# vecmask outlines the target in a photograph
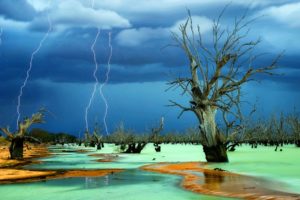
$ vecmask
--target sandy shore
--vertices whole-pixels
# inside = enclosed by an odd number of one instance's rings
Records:
[[[9,183],[18,182],[21,180],[25,180],[41,178],[46,178],[47,176],[51,176],[56,174],[56,172],[54,171],[36,171],[17,169],[0,169],[0,183]]]
[[[206,163],[190,162],[188,163],[178,163],[174,164],[170,163],[166,163],[154,164],[141,167],[141,169],[148,171],[170,174],[174,174],[182,176],[183,180],[181,186],[187,190],[202,194],[213,195],[227,197],[231,197],[247,199],[300,199],[300,195],[275,191],[265,188],[264,185],[269,183],[262,180],[246,176],[235,174],[228,172],[204,169],[203,165]]]
[[[48,180],[65,178],[84,177],[99,177],[109,175],[123,171],[124,170],[118,169],[112,169],[90,170],[70,170],[64,171],[66,170],[48,171],[34,171],[30,170],[10,169],[0,169],[0,184],[22,183],[25,182],[32,182]]]
[[[46,145],[32,145],[24,146],[24,158],[21,160],[11,160],[10,157],[9,153],[9,149],[8,145],[4,146],[0,146],[0,168],[14,168],[18,166],[21,166],[35,162],[31,159],[35,158],[39,158],[49,156],[50,154],[48,150]]]
[[[49,153],[46,145],[30,145],[24,146],[24,158],[21,160],[13,160],[8,157],[10,157],[9,153],[9,149],[8,145],[4,145],[6,146],[0,146],[0,183],[9,182],[18,182],[18,180],[23,180],[41,178],[48,176],[54,175],[56,172],[52,171],[37,171],[25,170],[21,169],[23,165],[34,163],[38,161],[33,161],[34,158],[39,158],[47,156],[51,154]]]
[[[52,179],[59,178],[65,178],[82,177],[97,177],[104,176],[112,174],[123,171],[122,169],[103,169],[99,170],[71,170],[60,172],[59,172],[54,176],[48,178],[54,178]]]

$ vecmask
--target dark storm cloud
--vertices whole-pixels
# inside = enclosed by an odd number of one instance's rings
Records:
[[[22,115],[30,114],[43,105],[49,105],[49,109],[54,111],[60,118],[59,122],[47,123],[47,128],[51,128],[74,131],[83,127],[83,115],[94,81],[93,73],[94,65],[91,47],[97,32],[96,27],[100,26],[101,33],[96,46],[97,58],[99,65],[98,78],[103,82],[109,56],[108,39],[108,31],[112,31],[112,39],[113,53],[110,77],[106,90],[108,95],[114,93],[110,108],[111,126],[124,118],[131,118],[132,112],[124,112],[121,118],[113,117],[113,113],[119,113],[120,109],[113,110],[114,106],[126,107],[131,111],[136,105],[133,101],[141,96],[146,99],[157,97],[163,93],[167,86],[159,81],[167,81],[179,76],[184,77],[188,76],[189,71],[187,58],[181,49],[173,46],[165,47],[174,43],[171,38],[171,30],[187,17],[187,9],[190,9],[192,15],[205,22],[216,18],[220,12],[229,1],[224,0],[178,1],[169,0],[159,1],[151,1],[129,0],[116,1],[107,0],[95,1],[95,10],[90,9],[87,1],[81,0],[70,0],[66,1],[54,0],[48,8],[39,0],[31,0],[36,11],[24,0],[0,0],[0,26],[3,30],[2,45],[0,45],[0,95],[0,110],[3,116],[9,115],[14,125],[16,99],[21,85],[24,80],[29,63],[31,53],[37,48],[40,41],[48,29],[47,16],[48,13],[53,24],[53,30],[40,50],[35,56],[30,78],[22,99]],[[297,21],[283,5],[296,2],[292,0],[250,0],[240,1],[233,1],[223,16],[221,23],[223,27],[233,22],[235,17],[243,14],[248,7],[250,17],[267,13],[269,17],[264,17],[253,24],[250,38],[262,37],[263,41],[255,53],[266,52],[267,54],[254,64],[258,66],[268,65],[282,50],[286,50],[285,55],[280,59],[278,72],[285,74],[273,76],[261,75],[254,77],[261,81],[260,90],[267,88],[271,93],[277,90],[286,91],[290,94],[295,94],[299,89],[300,71],[300,44],[297,38],[299,34],[299,26],[295,27]],[[157,98],[159,104],[166,105],[170,95],[163,98]],[[94,113],[103,114],[99,107],[92,107]],[[145,108],[146,115],[151,115],[152,108]],[[0,123],[9,124],[10,120],[1,118]],[[288,95],[287,99],[292,99],[297,95]],[[145,95],[136,94],[137,88]],[[141,120],[137,119],[133,124],[140,124]],[[257,91],[252,90],[251,93],[254,97]],[[162,109],[158,108],[157,113],[161,114]],[[203,23],[204,28],[210,23]],[[206,38],[205,43],[211,44]],[[121,102],[120,92],[123,96]],[[124,96],[129,98],[124,100]]]
[[[130,19],[137,34],[146,34],[144,40],[136,45],[130,46],[125,46],[120,44],[118,38],[123,29],[114,29],[113,34],[113,51],[112,64],[123,67],[113,69],[111,74],[112,78],[112,82],[116,83],[120,82],[151,81],[163,80],[165,77],[160,74],[177,73],[185,73],[189,69],[182,67],[187,65],[187,60],[182,50],[172,46],[165,48],[168,45],[174,43],[171,38],[171,31],[164,30],[174,25],[176,21],[184,19],[187,15],[187,9],[191,9],[192,15],[205,16],[211,19],[216,17],[226,2],[222,2],[216,10],[215,4],[211,4],[204,6],[171,9],[153,16],[151,12],[139,13],[139,17],[135,17],[132,14],[124,12],[124,16]],[[36,56],[32,73],[32,80],[41,79],[46,79],[56,82],[81,82],[79,83],[93,82],[92,72],[94,67],[92,55],[90,48],[95,36],[96,32],[95,28],[69,28],[52,36],[47,41],[47,46]],[[4,59],[1,59],[0,63],[3,68],[0,77],[3,80],[22,80],[24,77],[24,70],[28,65],[31,51],[35,48],[34,46],[43,35],[43,31],[47,28],[46,23],[42,23],[43,19],[29,25],[30,31],[39,30],[38,37],[33,35],[30,40],[27,40],[20,31],[19,38],[24,37],[25,40],[18,40],[14,41],[11,37],[7,42],[12,42],[6,48],[8,52],[5,53]],[[96,48],[98,60],[100,67],[106,65],[108,57],[108,46],[107,31],[102,31]],[[229,23],[235,16],[243,14],[248,6],[242,5],[232,4],[224,14],[223,23]],[[300,63],[297,58],[300,56],[295,53],[286,55],[281,59],[280,64],[289,68],[298,68]],[[258,65],[268,64],[269,57],[277,55],[271,54],[267,59],[259,61]],[[262,6],[250,8],[250,15],[260,10]],[[158,64],[159,71],[151,71],[151,64]],[[147,39],[151,33],[157,34],[158,36]],[[144,27],[148,27],[150,31],[138,31]],[[16,51],[11,47],[15,45],[21,47]],[[9,1],[1,1],[2,4],[10,5]],[[28,4],[25,2],[17,1],[19,5]],[[28,41],[28,43],[22,47],[21,42]],[[40,18],[46,18],[41,13]],[[285,82],[290,81],[286,78]],[[100,70],[99,74],[104,72]],[[14,38],[18,37],[16,34]]]
[[[38,81],[29,81],[27,86],[24,89],[24,94],[22,100],[23,104],[27,104],[38,103],[42,102],[50,98],[52,93],[52,89],[45,84]],[[16,105],[17,103],[17,98],[19,94],[20,90],[20,86],[21,86],[23,82],[21,81],[11,80],[9,81],[1,81],[0,90],[1,97],[0,102],[1,106],[12,105],[12,104]]]
[[[119,46],[115,41],[113,44],[112,71],[111,72],[110,83],[139,82],[144,82],[169,80],[171,73],[174,77],[181,75],[187,75],[188,71],[187,60],[182,50],[175,47],[159,48],[159,46],[163,47],[162,41],[157,40],[152,42],[148,42],[141,46],[129,47]],[[54,82],[65,83],[91,83],[95,80],[92,75],[94,68],[94,64],[92,54],[90,48],[94,38],[90,37],[96,32],[92,29],[89,33],[84,32],[70,36],[53,39],[46,44],[47,49],[42,50],[35,58],[34,63],[34,67],[31,73],[31,80],[48,80]],[[24,69],[27,68],[31,52],[20,49],[17,55],[11,51],[11,53],[5,53],[4,59],[0,60],[2,68],[0,75],[1,80],[13,80],[20,81],[25,78],[25,73]],[[99,66],[99,77],[102,81],[106,68],[108,56],[108,47],[107,32],[103,32],[98,43],[96,48]],[[297,57],[300,57],[296,55],[286,55],[280,60],[279,65],[288,68],[298,68],[299,64]],[[256,63],[257,66],[268,65],[276,56],[276,54],[268,54]],[[267,76],[262,79],[274,79]],[[289,82],[288,77],[282,82]],[[83,38],[84,33],[90,36]],[[260,75],[258,78],[261,79]]]
[[[280,65],[282,65],[282,68],[291,68],[300,69],[300,53],[298,54],[296,54],[296,52],[292,55],[283,55],[281,59],[280,57],[279,64]]]
[[[34,19],[32,23],[30,23],[28,27],[29,31],[34,32],[47,32],[47,31],[49,28],[49,24],[48,20],[46,16],[42,14],[38,14],[40,15],[36,16],[35,21]],[[51,31],[55,31],[57,29],[54,27],[52,27],[53,30]]]
[[[35,9],[25,0],[0,0],[0,15],[4,16],[5,18],[20,21],[30,21],[35,17],[36,13]]]

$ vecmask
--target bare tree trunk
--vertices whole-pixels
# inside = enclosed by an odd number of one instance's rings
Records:
[[[216,139],[217,139],[216,135],[217,135],[216,125],[215,121],[215,117],[216,111],[212,109],[209,107],[207,107],[204,111],[199,109],[196,110],[196,113],[201,124],[200,126],[200,130],[204,138],[204,144],[205,142],[207,146],[215,146],[217,143]]]
[[[204,111],[202,110],[195,110],[195,112],[198,118],[201,123],[200,128],[200,130],[202,134],[202,140],[203,150],[205,154],[207,162],[228,162],[228,160],[225,142],[223,140],[220,134],[222,134],[217,131],[217,129],[215,121],[215,117],[216,111],[210,107],[207,107]]]
[[[203,150],[205,154],[207,162],[228,162],[227,152],[226,150],[226,146],[222,143],[218,143],[217,145],[213,146],[209,146],[203,145]]]
[[[18,137],[13,138],[11,142],[11,144],[9,148],[10,154],[11,159],[23,159],[23,150],[24,138],[22,137],[16,136]]]

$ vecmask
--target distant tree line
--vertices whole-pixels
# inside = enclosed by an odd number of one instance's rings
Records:
[[[224,139],[227,151],[234,151],[236,146],[244,144],[250,144],[252,148],[257,148],[258,145],[270,146],[274,146],[275,150],[279,147],[285,144],[293,144],[300,148],[300,117],[296,113],[287,115],[281,113],[280,116],[273,115],[269,119],[243,120],[240,124],[233,126],[226,126],[218,131],[222,132],[224,136],[223,141]],[[128,146],[135,144],[136,146],[140,145],[140,147],[144,146],[148,143],[152,143],[157,146],[163,143],[168,144],[202,144],[201,138],[201,133],[198,127],[190,128],[187,129],[183,132],[169,132],[162,134],[159,132],[154,135],[153,132],[138,134],[131,130],[125,128],[123,124],[121,123],[112,134],[102,137],[102,141],[105,143],[113,143],[120,146],[123,152],[130,153],[128,150]]]
[[[35,138],[41,142],[42,143],[60,144],[75,143],[78,141],[77,137],[73,135],[66,133],[61,133],[63,132],[57,133],[53,133],[49,132],[46,130],[38,128],[33,128],[32,131],[31,129],[27,135]]]
[[[10,148],[12,159],[14,154],[13,150],[17,148],[20,158],[23,152],[18,150],[18,147],[23,148],[23,143],[17,147],[18,142],[13,141],[20,138],[29,142],[53,144],[59,144],[63,145],[69,143],[83,144],[86,146],[95,147],[99,150],[104,147],[104,143],[112,143],[119,147],[121,153],[140,153],[147,144],[152,143],[157,152],[161,152],[161,144],[192,144],[197,145],[202,143],[201,130],[200,132],[199,127],[189,128],[182,132],[167,132],[163,134],[162,133],[164,125],[163,117],[159,124],[146,133],[136,133],[132,130],[126,129],[123,123],[120,123],[111,134],[107,135],[101,134],[100,128],[96,124],[93,134],[86,133],[84,139],[78,138],[76,136],[66,133],[54,133],[38,128],[33,128],[29,132],[25,126],[24,131],[18,131],[22,133],[10,133],[8,128],[2,128],[2,135],[7,137],[0,137],[0,143],[5,144],[5,140],[11,142]],[[268,119],[244,119],[238,124],[232,125],[227,123],[222,129],[217,130],[223,134],[227,152],[228,151],[234,151],[236,147],[245,144],[249,144],[252,148],[256,148],[260,145],[269,146],[273,146],[277,152],[284,144],[293,144],[297,147],[300,147],[300,116],[295,112],[292,114],[284,115],[282,112],[279,116],[273,115]],[[22,127],[33,122],[40,122],[43,116],[38,113],[34,114],[31,118],[26,118],[24,122],[20,123],[20,127]]]

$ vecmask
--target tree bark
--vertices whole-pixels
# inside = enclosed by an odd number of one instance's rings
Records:
[[[202,140],[203,150],[205,154],[207,162],[228,162],[228,158],[226,148],[225,142],[221,136],[221,133],[218,132],[217,129],[215,121],[216,110],[210,107],[211,106],[206,106],[205,109],[196,109],[195,112],[201,124],[200,126],[200,130],[202,134]]]
[[[216,111],[212,109],[209,106],[204,109],[196,109],[195,111],[200,123],[200,130],[202,134],[203,138],[203,141],[206,146],[215,146],[217,143],[217,133],[215,119],[215,115]]]
[[[224,144],[220,143],[214,146],[207,146],[203,145],[203,150],[205,154],[207,162],[228,162],[227,152],[226,150],[226,146]]]
[[[9,148],[10,155],[11,159],[23,159],[23,150],[24,138],[22,137],[17,136],[12,139],[11,144]]]

